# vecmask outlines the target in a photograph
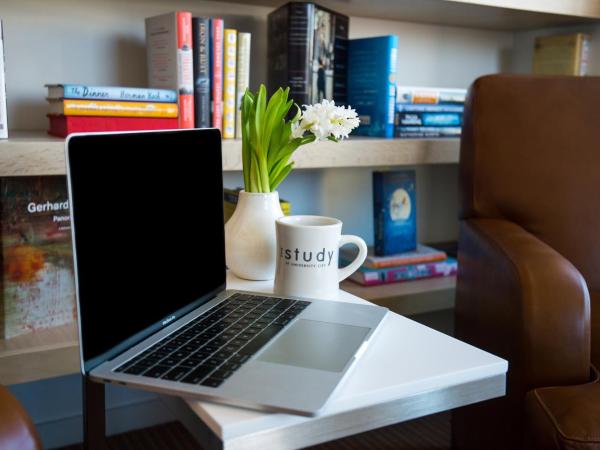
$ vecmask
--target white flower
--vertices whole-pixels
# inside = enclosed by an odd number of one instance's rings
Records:
[[[303,105],[304,111],[299,121],[294,126],[292,132],[292,138],[302,137],[306,131],[310,132],[316,136],[317,140],[326,140],[331,137],[337,140],[346,138],[352,130],[358,126],[359,122],[356,111],[350,107],[336,106],[334,101],[324,100],[322,102],[312,105]]]

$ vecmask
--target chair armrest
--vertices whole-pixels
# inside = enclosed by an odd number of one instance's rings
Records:
[[[527,391],[537,387],[585,383],[589,379],[590,361],[590,309],[589,294],[584,279],[572,264],[553,249],[519,226],[508,221],[492,219],[469,219],[461,223],[461,227],[456,307],[456,323],[457,337],[509,360],[508,389],[522,398]]]
[[[0,385],[0,449],[7,450],[42,450],[42,445],[34,425],[29,416],[18,400],[4,387]]]

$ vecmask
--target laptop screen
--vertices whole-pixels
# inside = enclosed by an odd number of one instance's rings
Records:
[[[73,223],[82,353],[86,372],[105,360],[109,359],[179,317],[212,298],[224,288],[226,275],[225,263],[221,143],[219,130],[207,129],[72,136],[68,142],[70,196]]]

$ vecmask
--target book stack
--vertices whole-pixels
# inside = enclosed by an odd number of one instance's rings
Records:
[[[435,88],[398,86],[396,96],[395,137],[403,138],[453,138],[460,137],[462,124],[466,89]]]
[[[69,133],[82,132],[149,130],[178,128],[178,108],[175,91],[158,89],[102,86],[91,86],[75,84],[53,84],[46,86],[48,90],[47,99],[49,103],[49,134],[60,137],[66,137]]]
[[[249,84],[251,35],[226,27],[222,18],[192,17],[191,12],[177,11],[146,19],[146,33],[148,72],[150,87],[176,90],[178,94],[179,128],[205,128],[212,127],[220,129],[224,139],[241,138],[241,99]]]
[[[242,188],[234,189],[229,189],[225,188],[224,191],[224,219],[225,223],[229,220],[235,211],[239,198],[239,193]],[[291,204],[288,200],[280,199],[280,204],[283,214],[287,216],[291,214]]]
[[[457,262],[455,258],[447,256],[445,252],[423,245],[418,245],[416,250],[387,256],[374,256],[374,248],[369,248],[369,254],[361,267],[348,278],[353,281],[364,286],[371,286],[429,278],[455,275],[457,270]],[[340,252],[340,266],[345,266],[356,258],[356,249],[342,248]]]
[[[583,76],[587,74],[590,42],[590,36],[582,33],[575,33],[565,35],[537,37],[535,41],[533,64],[533,73],[547,75],[568,75]]]

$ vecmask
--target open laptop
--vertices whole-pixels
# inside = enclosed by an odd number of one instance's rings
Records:
[[[226,290],[221,137],[217,129],[75,134],[66,140],[66,157],[73,236],[82,372],[95,380],[247,407],[316,415],[370,341],[388,309],[375,306],[294,298]]]

